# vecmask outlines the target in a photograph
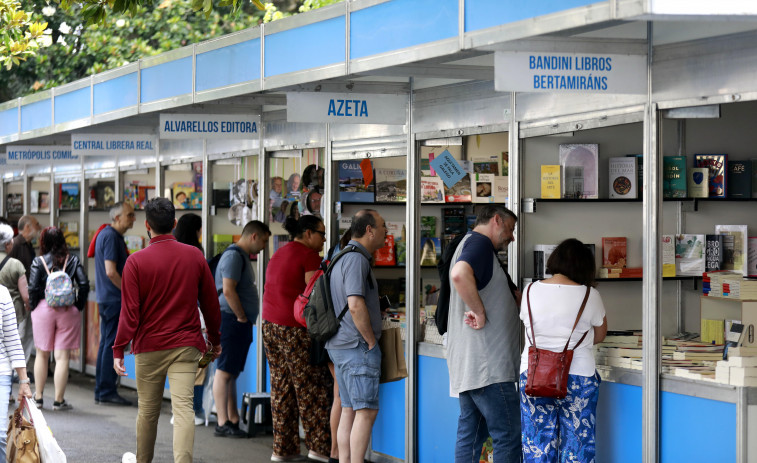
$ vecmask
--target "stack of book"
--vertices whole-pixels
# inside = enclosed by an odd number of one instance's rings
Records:
[[[757,280],[752,280],[741,278],[738,274],[731,277],[723,277],[723,293],[724,297],[744,300],[757,299]]]
[[[716,365],[716,381],[720,383],[729,384],[735,386],[742,386],[753,387],[757,386],[757,348],[753,347],[734,347],[729,349],[728,361],[718,361]]]
[[[643,268],[639,267],[631,268],[626,267],[624,268],[611,268],[601,267],[598,274],[599,278],[643,278]]]
[[[725,270],[719,270],[721,271],[703,272],[703,295],[707,296],[724,297],[723,288],[723,279],[736,276],[740,278],[742,273],[738,272]]]

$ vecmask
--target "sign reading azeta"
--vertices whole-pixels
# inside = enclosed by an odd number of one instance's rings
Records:
[[[259,135],[260,116],[253,115],[236,114],[232,115],[208,114],[160,114],[160,120],[159,135],[161,139],[257,139]]]
[[[287,93],[287,122],[294,122],[337,123],[356,124],[391,124],[404,125],[406,121],[406,112],[407,96],[401,95],[338,93]]]
[[[647,57],[642,55],[599,54],[581,53],[539,53],[517,52],[496,52],[495,57],[495,90],[512,92],[593,93],[618,94],[647,94]]]
[[[155,156],[157,145],[157,140],[154,135],[144,134],[72,134],[72,150],[75,155],[80,156],[110,155],[111,156],[119,155],[138,156]]]
[[[58,145],[40,146],[7,146],[3,164],[16,165],[41,164],[50,165],[65,164],[69,164],[73,162],[79,162],[79,157],[72,152],[71,146],[56,146]]]

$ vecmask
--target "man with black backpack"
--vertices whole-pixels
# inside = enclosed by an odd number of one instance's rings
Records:
[[[518,309],[520,293],[509,288],[509,277],[500,265],[496,255],[497,251],[505,249],[514,239],[513,234],[517,217],[505,206],[490,204],[479,209],[473,230],[464,237],[454,252],[449,273],[450,285],[447,355],[451,391],[459,394],[460,410],[455,457],[455,463],[477,461],[484,441],[491,434],[494,444],[494,462],[521,463],[520,403],[517,388],[520,360],[520,322]]]
[[[378,346],[378,341],[381,335],[381,314],[377,284],[371,268],[372,254],[383,246],[387,231],[384,219],[375,210],[365,209],[358,212],[352,219],[352,238],[347,245],[356,247],[357,252],[348,252],[335,261],[330,274],[330,287],[335,315],[343,317],[335,335],[327,341],[326,347],[335,366],[335,372],[342,404],[342,412],[338,429],[338,444],[340,461],[362,462],[370,440],[372,428],[378,413],[378,393],[381,364],[381,353]]]

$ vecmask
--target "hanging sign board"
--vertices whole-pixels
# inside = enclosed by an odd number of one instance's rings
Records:
[[[287,122],[294,122],[337,123],[356,124],[387,124],[404,125],[406,121],[406,114],[407,96],[401,95],[338,93],[287,93]]]
[[[495,52],[495,90],[511,92],[589,93],[612,94],[647,94],[647,57],[643,55],[629,55],[577,53]]]
[[[260,117],[256,115],[237,114],[233,115],[179,114],[160,114],[160,120],[159,135],[161,139],[257,139],[259,134]]]
[[[156,154],[157,140],[154,135],[144,134],[72,134],[72,148],[73,154],[80,156],[113,156],[117,155],[128,156],[153,156]]]
[[[450,188],[456,184],[463,178],[464,178],[466,173],[462,166],[457,162],[448,150],[446,150],[431,161],[430,165],[436,172],[443,181],[446,186]]]
[[[72,152],[71,146],[59,146],[55,145],[45,146],[7,146],[3,164],[14,165],[20,165],[43,164],[48,165],[69,164],[79,162],[79,157]]]

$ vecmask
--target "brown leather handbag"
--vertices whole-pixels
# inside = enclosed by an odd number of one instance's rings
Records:
[[[531,343],[528,354],[528,364],[527,381],[525,389],[526,394],[533,397],[544,397],[562,399],[567,396],[567,384],[574,351],[568,349],[570,339],[585,308],[590,292],[590,287],[587,286],[584,298],[572,329],[562,353],[536,348],[533,320],[530,305],[530,284],[527,291],[527,304],[531,329],[533,338],[529,337]],[[580,339],[573,349],[578,347],[587,335],[588,330]]]
[[[7,462],[24,463],[40,463],[40,452],[38,444],[36,432],[32,423],[23,416],[23,406],[29,407],[28,402],[24,399],[17,409],[14,412],[9,423],[7,434],[7,442],[6,446]]]

